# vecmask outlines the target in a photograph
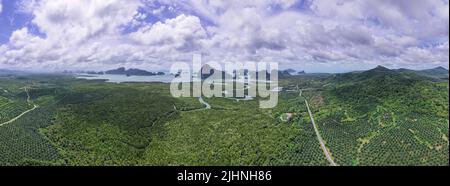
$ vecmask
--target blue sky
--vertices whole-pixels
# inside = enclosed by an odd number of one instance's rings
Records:
[[[448,68],[449,58],[449,0],[379,0],[375,1],[355,0],[263,0],[259,1],[241,0],[192,0],[188,1],[166,0],[80,0],[76,1],[58,0],[0,0],[0,68],[35,70],[104,70],[124,66],[130,68],[141,68],[149,70],[167,70],[172,63],[182,61],[190,62],[193,54],[202,54],[205,62],[214,61],[223,63],[241,61],[270,61],[279,62],[282,68],[291,68],[313,72],[338,72],[366,69],[382,65],[392,68],[407,68],[420,69],[441,66]]]
[[[9,38],[9,37],[13,31],[24,26],[26,21],[31,19],[29,18],[23,18],[23,15],[19,17],[18,15],[13,15],[15,14],[15,10],[14,5],[15,7],[15,1],[6,1],[2,2],[2,10],[0,16],[0,44],[4,44],[8,42]]]

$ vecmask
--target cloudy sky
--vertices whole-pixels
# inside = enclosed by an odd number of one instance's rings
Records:
[[[242,0],[193,0],[189,1],[169,0],[0,0],[0,68],[31,70],[104,70],[123,66],[157,71],[168,69],[173,62],[190,61],[193,54],[202,54],[205,61],[229,62],[244,61],[272,61],[279,62],[282,68],[291,68],[313,72],[337,72],[371,68],[377,65],[384,65],[391,68],[399,68],[404,67],[417,69],[439,66],[449,67],[449,0],[262,0],[258,1]]]

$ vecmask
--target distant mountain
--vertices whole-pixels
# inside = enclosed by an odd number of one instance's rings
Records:
[[[214,74],[222,74],[222,78],[225,79],[236,79],[236,71],[232,72],[231,74],[227,72],[216,69],[206,64],[207,65],[203,65],[200,71],[201,73],[201,79],[204,80],[208,78]],[[259,75],[264,73],[264,71],[256,71],[258,72],[254,72],[256,75],[256,77],[252,77],[250,78],[258,79]],[[244,75],[246,76],[250,74],[254,74],[252,72],[247,69],[244,69]],[[266,71],[266,80],[270,80],[270,72]],[[285,75],[283,72],[279,72],[278,70],[279,76],[279,78]],[[271,72],[274,73],[278,71],[276,71]],[[238,79],[241,78],[240,76]]]
[[[161,75],[165,75],[165,73],[164,72],[160,72],[154,73],[156,72],[151,72],[144,70],[133,68],[127,70],[126,68],[122,67],[120,67],[120,68],[112,70],[105,71],[105,74],[119,75],[136,76],[150,76]]]
[[[8,75],[19,74],[23,74],[26,72],[14,70],[0,69],[0,75]]]
[[[296,70],[292,69],[287,69],[285,70],[284,71],[284,72],[292,74],[296,72]]]
[[[0,74],[8,74],[13,73],[9,70],[3,69],[0,69]]]
[[[156,75],[156,73],[150,72],[144,70],[138,69],[128,69],[126,72],[127,75],[143,76],[152,76]]]
[[[125,68],[124,67],[120,67],[120,68],[112,70],[105,71],[105,74],[122,75],[125,75],[127,73]]]
[[[413,70],[402,68],[395,70],[395,71],[403,73],[413,73],[422,76],[434,79],[435,81],[438,80],[448,80],[449,78],[449,71],[446,69],[442,67],[437,67],[432,69],[418,70]]]
[[[284,70],[278,72],[280,78],[287,77],[295,75],[296,70],[292,69],[288,69]]]
[[[233,71],[231,74],[224,71],[219,70],[214,68],[207,64],[205,65],[203,65],[199,73],[201,73],[201,79],[204,80],[215,74],[222,74],[220,75],[224,78],[222,79],[236,79],[236,71]],[[244,72],[246,74],[247,72],[248,71]]]
[[[105,72],[100,72],[90,71],[85,72],[88,74],[95,75],[103,75],[104,73]]]
[[[283,75],[295,75],[296,71],[297,70],[291,69],[286,69],[286,70],[279,72]]]
[[[377,66],[376,68],[365,71],[358,71],[347,73],[339,74],[335,74],[331,76],[335,82],[358,81],[365,80],[371,78],[377,78],[394,77],[392,76],[400,77],[408,79],[415,79],[435,81],[443,80],[448,79],[448,70],[444,68],[440,67],[432,69],[425,70],[421,70],[417,71],[403,68],[399,69],[390,69],[383,66]]]
[[[443,79],[448,79],[449,77],[449,70],[442,67],[438,67],[436,68],[431,69],[416,71],[421,75],[426,76],[434,78]]]
[[[416,73],[410,73],[415,71],[410,70],[409,71],[401,70],[392,70],[383,66],[377,66],[376,68],[365,71],[359,71],[347,73],[337,74],[330,76],[330,80],[335,82],[336,83],[341,83],[358,82],[371,80],[375,80],[398,79],[414,79],[419,80],[428,79],[426,78],[421,76]]]
[[[440,94],[442,92],[435,92],[443,88],[433,82],[433,78],[421,75],[420,71],[416,71],[404,69],[392,70],[382,66],[366,71],[331,75],[328,79],[328,85],[331,89],[331,95],[347,103],[352,103],[353,106],[364,113],[377,108],[375,107],[384,103],[389,104],[393,103],[411,106],[411,108],[404,106],[403,108],[421,112],[430,106],[433,99],[429,99],[430,95]],[[443,71],[440,67],[433,71]]]
[[[370,72],[387,72],[392,71],[386,67],[380,65],[375,68],[367,71]]]

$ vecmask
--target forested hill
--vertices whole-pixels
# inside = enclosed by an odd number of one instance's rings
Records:
[[[331,89],[330,93],[335,96],[340,100],[344,101],[352,105],[362,112],[366,112],[380,105],[384,104],[397,105],[399,110],[410,111],[424,113],[435,113],[439,115],[446,115],[448,108],[448,82],[434,82],[432,78],[419,75],[416,73],[407,72],[396,70],[391,70],[380,66],[374,69],[362,72],[356,72],[343,74],[339,74],[332,76],[328,79]]]
[[[361,71],[347,73],[337,74],[330,76],[329,81],[332,83],[336,83],[340,84],[345,83],[351,83],[373,79],[378,79],[388,77],[396,77],[402,79],[425,80],[432,80],[432,78],[418,74],[417,71],[416,71],[405,69],[392,70],[387,68],[383,66],[378,66],[375,68],[370,70],[359,72]]]
[[[435,81],[444,80],[448,80],[449,78],[449,70],[446,69],[442,67],[437,67],[437,68],[421,70],[416,71],[407,69],[399,69],[395,71],[406,73],[415,73],[415,74],[431,78]]]

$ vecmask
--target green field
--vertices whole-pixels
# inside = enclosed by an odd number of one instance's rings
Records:
[[[278,106],[272,109],[259,109],[258,100],[240,101],[223,98],[204,98],[212,107],[208,109],[195,98],[173,98],[169,92],[169,85],[161,83],[110,83],[94,80],[81,80],[67,75],[44,75],[0,76],[0,123],[5,123],[0,130],[0,165],[211,165],[276,165],[321,166],[329,165],[318,141],[305,105],[304,99],[308,100],[320,132],[333,159],[339,165],[449,165],[449,152],[448,79],[439,81],[421,76],[377,69],[368,72],[333,75],[310,75],[283,77],[279,84],[286,89],[281,93]],[[31,108],[32,110],[11,122],[7,123]]]

